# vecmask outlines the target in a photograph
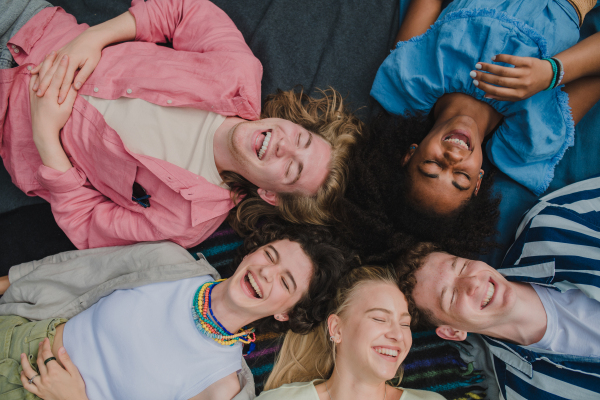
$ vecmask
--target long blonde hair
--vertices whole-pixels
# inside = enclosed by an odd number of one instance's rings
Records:
[[[305,382],[320,378],[327,379],[331,376],[335,363],[335,344],[329,340],[329,333],[326,320],[308,334],[302,335],[287,331],[281,349],[274,367],[265,385],[265,390],[276,388],[284,384],[295,382]],[[357,289],[367,283],[374,282],[390,283],[397,286],[397,277],[392,269],[381,267],[365,266],[351,270],[341,281],[331,308],[331,314],[342,316]],[[394,383],[399,384],[404,370],[401,365],[394,379]]]

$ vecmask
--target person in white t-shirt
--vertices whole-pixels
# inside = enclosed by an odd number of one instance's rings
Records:
[[[297,400],[352,400],[365,399],[382,400],[439,400],[445,397],[433,392],[402,388],[391,384],[391,380],[402,377],[402,364],[412,345],[410,306],[399,288],[395,274],[387,268],[375,267],[361,267],[351,271],[341,281],[331,307],[333,311],[323,323],[309,334],[305,335],[287,332],[279,357],[265,386],[266,391],[259,396],[257,400],[274,400],[278,399]]]
[[[10,337],[2,354],[9,354],[7,362],[15,364],[20,354],[22,367],[21,381],[25,389],[44,399],[195,399],[250,399],[254,397],[254,389],[248,390],[239,382],[237,373],[245,368],[242,359],[242,344],[254,341],[254,325],[272,332],[296,331],[305,333],[326,317],[327,305],[335,291],[333,287],[344,270],[351,253],[341,249],[325,228],[290,226],[268,223],[246,240],[244,256],[232,277],[216,283],[210,275],[153,283],[129,289],[117,289],[66,322],[58,317],[37,322],[14,316],[0,316],[0,331]],[[25,390],[16,386],[19,371],[16,367],[11,380],[0,380],[0,394]],[[37,372],[29,364],[28,358],[33,360],[37,357]],[[41,325],[44,329],[41,334],[33,334]]]

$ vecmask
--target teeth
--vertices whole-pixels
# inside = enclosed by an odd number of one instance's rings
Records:
[[[457,138],[449,138],[444,140],[444,141],[451,142],[458,144],[467,149],[468,149],[468,144],[462,140]]]
[[[399,351],[385,348],[380,348],[380,347],[375,349],[377,352],[381,354],[386,355],[393,357],[397,357],[398,356],[398,352]]]
[[[263,143],[258,153],[258,158],[261,159],[266,151],[267,148],[271,137],[271,133],[272,132],[268,131],[263,141]]]
[[[486,297],[485,296],[484,300],[482,304],[483,307],[487,306],[487,305],[491,299],[495,291],[495,287],[493,283],[489,282],[489,285]]]
[[[248,279],[251,285],[260,298],[262,298],[262,293],[259,287],[256,283],[251,273],[248,273]]]

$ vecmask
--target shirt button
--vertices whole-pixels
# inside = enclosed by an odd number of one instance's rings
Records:
[[[99,90],[96,86],[93,90],[94,92],[98,92]]]
[[[172,102],[173,101],[169,99],[168,101],[167,99],[167,104],[171,104]]]
[[[17,47],[14,45],[15,44],[11,45],[12,49],[15,49]]]
[[[128,89],[125,91],[129,94],[133,93],[132,92],[132,89]]]
[[[14,51],[15,53],[19,53],[19,49],[15,48]]]
[[[30,71],[31,71],[33,67],[30,65],[26,67],[28,68],[27,69]]]

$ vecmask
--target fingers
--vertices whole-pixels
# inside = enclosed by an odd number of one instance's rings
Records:
[[[34,383],[29,384],[29,379],[38,374],[33,369],[30,364],[26,354],[22,353],[21,356],[21,363],[23,371],[21,371],[20,378],[24,388],[30,392],[38,396],[38,398],[40,394],[36,386]],[[37,377],[36,380],[41,378]]]
[[[509,78],[489,73],[471,71],[471,76],[474,80],[475,85],[475,81],[479,83],[484,82],[494,85],[511,88],[516,88],[519,84],[519,79],[515,78]],[[481,86],[478,87],[483,90]]]
[[[39,345],[37,360],[37,366],[40,376],[45,376],[47,373],[47,368],[45,364],[44,363],[45,358],[43,354],[42,348],[43,342],[48,339],[44,339],[44,341],[40,342]]]
[[[479,81],[477,87],[487,93],[484,97],[501,101],[514,101],[518,98],[516,94],[516,90],[511,88],[501,87],[492,85],[482,81]]]
[[[528,57],[523,57],[505,54],[500,54],[493,57],[492,56],[492,60],[497,63],[500,62],[514,65],[516,67],[527,67],[531,66],[531,59]]]
[[[493,64],[482,62],[478,62],[475,66],[474,72],[478,72],[483,71],[499,76],[508,77],[513,77],[513,78],[521,76],[520,70],[512,67],[505,67]]]
[[[59,104],[62,104],[63,101],[67,96],[71,88],[71,84],[73,81],[75,73],[79,66],[72,63],[69,63],[65,74],[63,79],[61,83],[59,95]]]
[[[52,77],[57,66],[55,62],[56,58],[56,53],[54,51],[47,55],[43,62],[39,66],[39,73],[40,79],[38,87],[34,87],[34,90],[37,90],[37,95],[40,97],[44,95],[52,79]]]
[[[74,86],[76,90],[79,90],[83,84],[84,83],[85,83],[94,70],[95,69],[95,65],[91,62],[90,63],[88,59],[81,69],[75,78],[75,81]]]
[[[32,91],[32,93],[30,93],[30,95],[35,93],[35,88],[36,86],[39,82],[39,76],[37,75],[32,75],[30,80],[29,87],[30,91]]]
[[[58,357],[60,361],[64,367],[71,375],[71,376],[75,376],[79,375],[79,371],[75,365],[74,365],[64,347],[61,347],[58,352]]]

